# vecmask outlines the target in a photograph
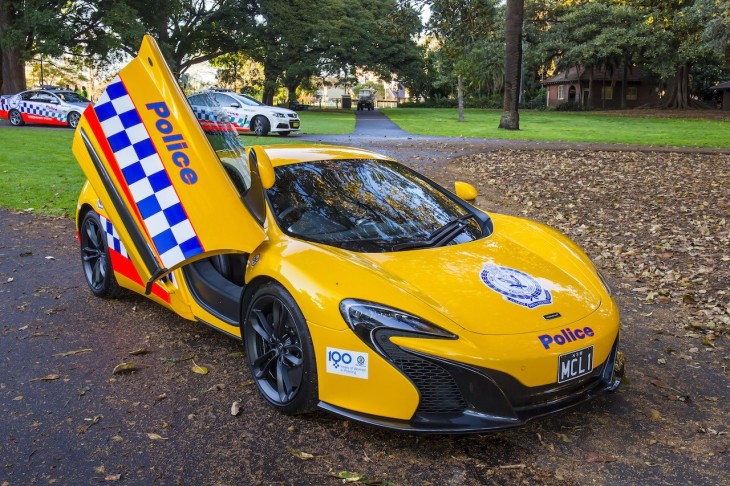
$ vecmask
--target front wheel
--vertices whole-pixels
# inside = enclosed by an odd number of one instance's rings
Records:
[[[80,250],[84,274],[88,285],[91,290],[97,297],[108,298],[114,298],[120,296],[123,291],[115,279],[111,264],[107,243],[106,233],[102,228],[99,216],[93,211],[89,211],[83,218],[80,229]]]
[[[269,122],[265,117],[258,116],[253,119],[252,123],[252,127],[254,132],[257,136],[266,136],[270,130]]]
[[[8,118],[10,123],[14,126],[20,126],[24,125],[24,121],[23,121],[21,113],[17,110],[14,109],[9,111]]]
[[[283,287],[275,283],[269,283],[255,291],[246,312],[243,333],[244,348],[253,379],[259,391],[270,405],[282,412],[292,414],[305,413],[314,409],[318,399],[318,391],[316,365],[311,337],[304,318],[294,299]]]
[[[73,129],[74,129],[78,126],[81,116],[78,112],[72,112],[68,114],[67,121],[69,127]]]

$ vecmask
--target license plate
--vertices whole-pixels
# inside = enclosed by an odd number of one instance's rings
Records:
[[[558,383],[562,383],[571,380],[584,376],[592,372],[593,368],[593,346],[588,346],[590,347],[564,354],[559,356],[558,375]]]
[[[298,122],[291,122],[291,128],[299,128],[300,123]]]

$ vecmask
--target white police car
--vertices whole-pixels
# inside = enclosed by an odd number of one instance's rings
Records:
[[[204,129],[215,129],[216,122],[231,123],[238,132],[253,132],[258,136],[264,136],[271,132],[285,137],[292,132],[300,130],[301,122],[296,112],[288,109],[268,106],[249,96],[233,92],[223,91],[205,91],[187,97],[190,103],[194,113]]]
[[[8,119],[12,125],[19,126],[29,123],[45,124],[63,126],[68,126],[75,129],[79,122],[82,113],[90,103],[88,99],[70,90],[29,90],[18,94],[0,99],[0,118]]]

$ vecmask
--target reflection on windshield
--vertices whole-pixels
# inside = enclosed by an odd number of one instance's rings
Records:
[[[241,94],[235,94],[235,97],[244,104],[250,106],[266,106],[261,102],[247,95]]]
[[[442,192],[421,176],[397,163],[372,160],[337,160],[285,165],[276,168],[276,183],[267,193],[273,213],[280,227],[290,235],[355,251],[372,252],[394,251],[407,242],[422,241],[445,225],[474,210]],[[479,212],[480,218],[466,218],[461,232],[449,240],[447,244],[459,244],[482,237],[480,222],[486,216]]]
[[[192,107],[212,147],[216,152],[229,177],[241,196],[247,192],[251,185],[251,175],[244,145],[230,119],[212,93],[204,93],[199,95],[196,104]]]

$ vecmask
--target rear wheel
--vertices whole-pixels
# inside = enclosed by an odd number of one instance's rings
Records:
[[[260,392],[270,405],[283,412],[293,414],[308,412],[314,409],[318,399],[316,366],[311,338],[304,317],[292,296],[279,284],[269,283],[255,291],[245,316],[243,333],[244,347],[252,376]]]
[[[73,129],[75,129],[78,125],[81,117],[80,113],[76,112],[72,112],[68,114],[67,119],[68,126]]]
[[[24,120],[23,122],[22,116],[18,110],[13,109],[9,111],[8,118],[11,125],[16,126],[20,126],[24,125]]]
[[[123,293],[114,276],[109,255],[105,230],[102,229],[99,217],[94,211],[88,211],[82,221],[80,231],[80,248],[83,270],[90,289],[97,297],[108,298],[114,298],[119,296]]]
[[[254,133],[258,136],[265,136],[269,133],[270,129],[269,123],[267,119],[261,116],[258,116],[253,119],[251,123]]]

